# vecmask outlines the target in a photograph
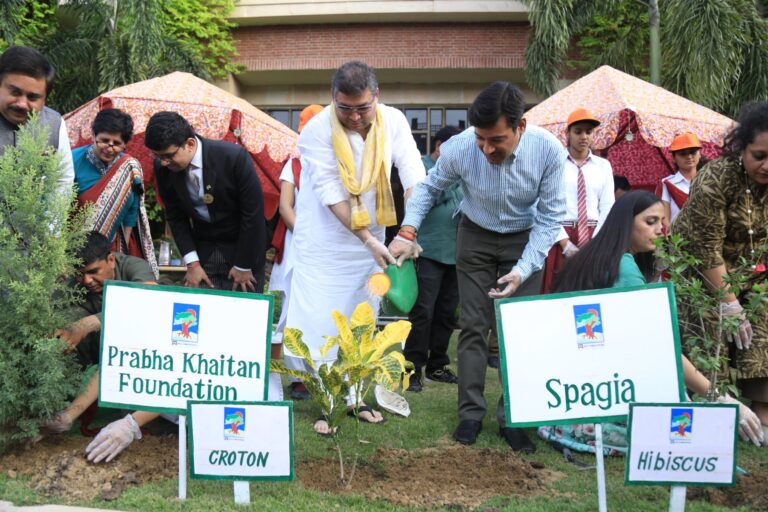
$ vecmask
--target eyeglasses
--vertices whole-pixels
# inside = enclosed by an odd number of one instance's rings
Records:
[[[96,144],[102,148],[109,148],[113,149],[118,150],[125,148],[125,143],[121,142],[114,142],[107,140],[99,139],[95,139]]]
[[[160,154],[153,152],[152,153],[153,157],[155,158],[161,162],[167,161],[171,161],[176,155],[182,147],[183,146],[178,146],[176,150],[171,153],[165,154]]]
[[[372,111],[375,106],[377,99],[376,95],[369,103],[361,105],[355,106],[350,106],[342,104],[335,103],[335,107],[341,114],[346,115],[350,115],[353,113],[357,113],[361,115],[364,115]]]

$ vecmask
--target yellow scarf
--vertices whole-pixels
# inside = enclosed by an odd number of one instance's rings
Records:
[[[347,135],[333,107],[331,111],[332,141],[338,167],[343,184],[350,195],[351,213],[351,229],[355,230],[367,227],[371,224],[371,218],[360,196],[376,185],[376,220],[379,225],[387,226],[396,225],[396,216],[393,197],[384,153],[385,149],[385,129],[381,110],[377,105],[375,118],[368,133],[364,144],[361,181],[358,181],[353,152]]]

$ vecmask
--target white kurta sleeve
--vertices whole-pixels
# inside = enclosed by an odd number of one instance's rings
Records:
[[[279,177],[279,181],[284,181],[289,183],[295,186],[295,182],[293,174],[293,167],[292,163],[294,158],[290,158],[286,163],[283,168]]]
[[[74,167],[72,153],[66,125],[62,118],[60,126],[57,151],[62,157],[61,165],[64,171],[58,182],[61,193],[67,195],[71,192],[74,181]]]
[[[306,163],[306,167],[302,168],[302,173],[308,176],[316,195],[322,204],[328,206],[336,204],[349,199],[349,195],[342,182],[339,174],[336,157],[333,148],[331,134],[331,128],[328,108],[322,112],[306,125],[299,136],[299,151],[302,156],[302,163]]]

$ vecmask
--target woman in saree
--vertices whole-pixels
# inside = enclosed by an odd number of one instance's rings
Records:
[[[111,241],[113,250],[146,259],[157,278],[158,272],[147,216],[144,205],[143,173],[140,164],[136,159],[125,153],[125,149],[133,134],[133,122],[129,114],[117,109],[105,109],[98,113],[92,125],[93,135],[93,144],[73,150],[73,156],[79,205],[91,204],[93,208],[92,217],[92,229],[101,233]]]

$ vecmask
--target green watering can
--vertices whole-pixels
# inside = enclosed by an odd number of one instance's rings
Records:
[[[418,286],[415,268],[412,260],[409,259],[404,261],[400,267],[394,264],[390,264],[387,268],[384,273],[390,280],[390,286],[386,294],[382,303],[382,312],[388,316],[407,316],[415,304],[418,296]]]

